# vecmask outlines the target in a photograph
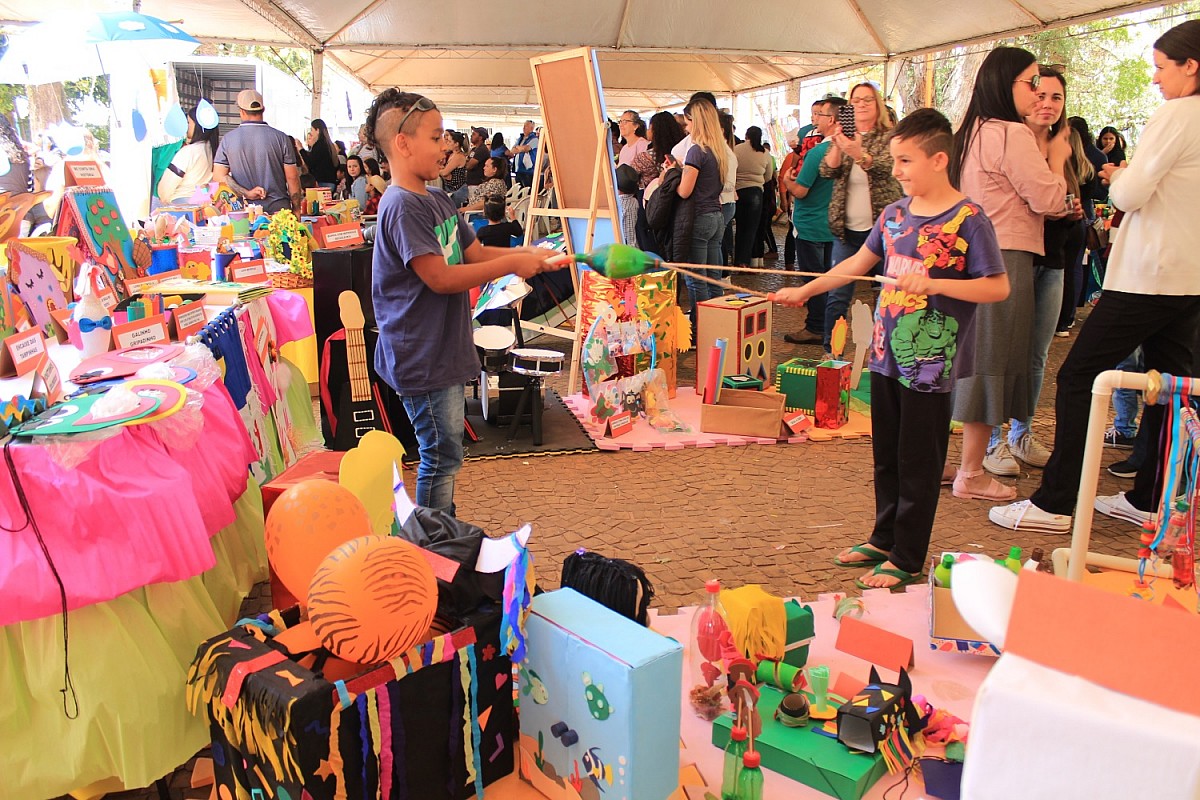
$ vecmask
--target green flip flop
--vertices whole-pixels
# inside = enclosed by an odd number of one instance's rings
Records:
[[[890,556],[867,544],[850,547],[851,552],[868,557],[862,560],[850,561],[844,561],[837,558],[833,559],[833,563],[837,566],[847,568],[868,567],[886,562]]]
[[[873,575],[882,575],[898,579],[898,582],[889,587],[878,587],[870,586],[860,579],[856,579],[855,583],[859,588],[866,589],[871,589],[886,588],[892,590],[898,589],[922,580],[922,574],[919,570],[917,573],[911,573],[895,568],[884,568],[880,564],[875,566],[871,573]]]

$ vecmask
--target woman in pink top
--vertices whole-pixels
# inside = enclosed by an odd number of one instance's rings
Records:
[[[960,129],[956,133],[950,168],[952,182],[966,195],[981,205],[995,228],[1009,277],[1011,292],[1006,301],[979,306],[975,323],[976,349],[975,373],[956,382],[953,417],[965,424],[961,462],[953,483],[953,496],[973,499],[1002,500],[1015,498],[1016,492],[987,475],[984,468],[991,428],[1013,418],[1028,419],[1035,410],[1030,407],[1034,317],[1033,256],[1044,254],[1043,217],[1064,209],[1066,190],[1063,168],[1071,152],[1069,139],[1062,134],[1050,140],[1045,157],[1024,120],[1038,104],[1039,68],[1033,53],[1017,48],[997,47],[987,56],[977,75],[972,98]]]

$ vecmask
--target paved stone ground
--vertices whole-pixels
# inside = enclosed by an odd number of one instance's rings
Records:
[[[563,559],[580,546],[641,564],[656,587],[655,607],[694,605],[702,599],[704,581],[715,576],[731,585],[758,583],[776,595],[807,597],[830,591],[857,592],[853,581],[862,571],[837,568],[831,560],[840,549],[866,540],[874,518],[869,439],[791,445],[728,447],[637,453],[627,451],[476,461],[465,464],[455,489],[459,515],[497,536],[530,521],[534,526],[533,547],[539,584],[556,588]],[[955,499],[947,487],[942,493],[929,552],[945,549],[1005,554],[1011,544],[1049,550],[1069,544],[1069,535],[1016,535],[987,521],[988,502]],[[1035,435],[1049,447],[1054,437],[1053,377],[1075,338],[1054,339],[1047,372],[1048,379],[1034,424]],[[1092,551],[1130,555],[1138,542],[1136,527],[1098,514],[1092,537]],[[799,355],[819,357],[820,347],[788,345],[782,334],[801,329],[805,311],[776,307],[772,352],[774,363]],[[191,763],[168,776],[173,800],[208,797],[207,790],[187,790]],[[738,284],[769,291],[793,280],[777,276],[751,276]],[[1038,485],[1041,470],[1027,469],[1015,482],[1021,497],[1027,497]],[[244,609],[255,614],[269,607],[269,592],[259,585]],[[1103,495],[1130,488],[1132,481],[1114,479],[1104,471],[1098,492]],[[118,800],[156,800],[154,788],[109,795]],[[694,377],[694,354],[681,358],[680,384]],[[570,351],[565,341],[542,336],[535,345]],[[1106,450],[1103,465],[1126,458],[1129,451]],[[546,383],[565,395],[566,372]],[[871,292],[863,287],[857,296],[873,306]],[[952,459],[958,455],[959,436],[951,439]]]

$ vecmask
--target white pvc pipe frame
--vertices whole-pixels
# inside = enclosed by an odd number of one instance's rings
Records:
[[[1074,524],[1070,549],[1061,548],[1054,551],[1053,560],[1056,574],[1062,574],[1065,559],[1067,580],[1081,582],[1088,564],[1136,573],[1139,562],[1135,559],[1089,553],[1090,536],[1094,515],[1094,504],[1104,443],[1104,432],[1112,391],[1117,388],[1144,391],[1147,385],[1147,374],[1109,370],[1099,374],[1094,380],[1080,483],[1074,518]],[[1156,572],[1161,577],[1171,577],[1171,568],[1162,565]],[[1200,395],[1200,380],[1194,380],[1191,395]]]

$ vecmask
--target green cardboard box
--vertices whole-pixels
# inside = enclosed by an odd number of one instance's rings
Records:
[[[793,599],[785,601],[786,626],[786,641],[783,662],[796,667],[802,667],[806,665],[809,653],[809,646],[815,635],[813,612],[810,606],[800,604],[797,600]]]
[[[762,754],[762,766],[841,800],[859,800],[886,772],[886,765],[881,754],[854,753],[834,739],[813,731],[814,721],[802,728],[789,728],[773,720],[774,711],[784,696],[782,692],[770,686],[759,686],[761,694],[757,707],[763,722],[762,735],[756,739],[756,747]],[[712,744],[722,749],[728,744],[733,715],[727,712],[713,722]]]

